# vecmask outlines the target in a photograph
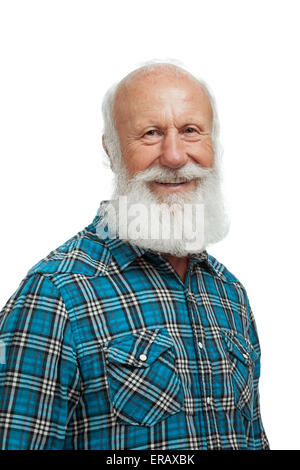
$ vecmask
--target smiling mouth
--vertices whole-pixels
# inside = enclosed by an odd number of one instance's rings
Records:
[[[189,187],[193,180],[186,180],[182,181],[171,181],[166,182],[158,181],[152,181],[152,184],[158,188],[158,187],[171,190],[177,190],[182,189],[186,187]]]
[[[193,180],[184,180],[180,181],[180,180],[178,181],[152,181],[156,184],[169,186],[182,185],[188,184]]]
[[[156,184],[169,185],[181,185],[189,183],[187,182],[157,182],[155,181]]]

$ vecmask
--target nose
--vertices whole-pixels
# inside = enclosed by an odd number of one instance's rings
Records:
[[[183,143],[180,138],[177,132],[170,132],[166,133],[162,142],[161,152],[160,159],[160,165],[165,166],[172,168],[179,168],[185,165],[188,161],[188,157],[183,147]]]

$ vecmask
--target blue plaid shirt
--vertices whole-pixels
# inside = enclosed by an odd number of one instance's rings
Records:
[[[34,266],[5,305],[0,317],[0,338],[5,353],[0,365],[0,448],[5,449],[94,449],[127,450],[157,449],[269,449],[260,414],[258,384],[260,373],[260,350],[255,323],[244,286],[224,266],[206,252],[190,256],[186,280],[182,281],[166,258],[150,250],[144,250],[116,238],[99,239],[96,225],[102,223],[101,209],[106,204],[103,200],[93,222]]]

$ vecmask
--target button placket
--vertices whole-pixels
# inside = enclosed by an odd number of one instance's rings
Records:
[[[212,372],[208,371],[203,374],[203,378],[205,386],[203,387],[202,394],[202,398],[208,405],[207,398],[210,402],[210,406],[212,403],[212,399],[211,395],[212,391],[212,378],[211,373]],[[192,313],[194,319],[198,318],[201,322],[201,318],[196,298],[195,294],[191,291],[189,289],[186,295],[188,300],[189,306]],[[204,359],[208,360],[207,353],[204,346],[205,344],[205,340],[204,336],[200,336],[195,334],[196,338],[197,350],[197,354],[200,360]]]
[[[186,283],[186,287],[187,286],[184,293],[185,295],[187,311],[188,311],[189,319],[193,334],[193,343],[194,347],[195,361],[198,362],[201,355],[200,349],[198,345],[198,340],[201,340],[202,345],[203,343],[201,336],[199,337],[198,327],[199,325],[196,304],[195,306],[196,301],[195,294],[191,291],[190,286],[190,282]],[[197,371],[197,377],[193,384],[195,397],[190,396],[192,403],[193,410],[196,410],[196,406],[193,401],[197,399],[201,401],[202,392],[204,383],[204,376],[199,367]]]
[[[194,294],[190,291],[188,291],[187,296],[189,302],[191,307],[191,310],[195,309],[197,313],[197,302]],[[201,336],[200,340],[198,336],[197,338],[198,352],[199,352],[204,349],[204,340]]]
[[[203,409],[206,419],[209,424],[210,429],[215,426],[214,408],[213,395],[213,378],[211,369],[208,367],[199,377],[201,381],[201,395],[203,403]],[[195,344],[197,348],[198,361],[205,361],[209,364],[209,357],[207,351],[205,347],[206,342],[205,335],[205,331],[203,330],[200,337],[199,332],[195,336]],[[196,297],[194,293],[188,290],[187,295],[188,303],[194,319],[195,323],[201,324],[201,308],[198,303]]]

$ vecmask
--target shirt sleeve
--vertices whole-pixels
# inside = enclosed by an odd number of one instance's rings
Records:
[[[46,275],[34,273],[23,280],[17,290],[7,302],[0,316],[0,336],[1,350],[0,373],[0,449],[5,450],[56,450],[63,449],[67,426],[80,397],[81,386],[75,345],[70,323],[64,302],[54,283]]]
[[[253,418],[252,425],[249,429],[248,440],[251,448],[258,450],[270,450],[269,444],[264,428],[262,421],[260,408],[259,389],[260,367],[261,366],[260,361],[261,353],[257,329],[253,313],[249,304],[249,301],[246,294],[246,299],[250,317],[250,328],[249,333],[251,342],[259,358],[255,362],[254,372],[253,379],[253,392],[254,396],[253,403]]]

